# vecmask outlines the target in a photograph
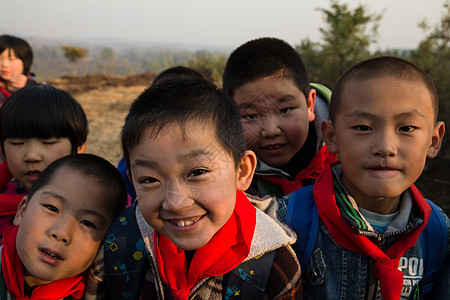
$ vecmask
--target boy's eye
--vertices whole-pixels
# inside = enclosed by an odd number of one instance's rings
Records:
[[[11,145],[16,146],[22,145],[25,143],[21,142],[10,142]]]
[[[96,225],[90,221],[86,220],[83,220],[79,222],[84,225],[85,225],[85,226],[90,228],[97,229]]]
[[[254,120],[258,118],[257,114],[247,114],[245,115],[244,115],[240,118],[244,119],[249,120]]]
[[[137,181],[141,184],[149,184],[154,183],[159,181],[155,178],[151,177],[145,177],[140,179]]]
[[[400,127],[399,131],[404,132],[410,132],[414,131],[417,127],[410,125],[406,125],[408,126],[404,126]]]
[[[371,131],[371,128],[369,126],[365,125],[358,125],[354,127],[356,130],[364,132]]]
[[[43,206],[49,210],[56,213],[60,213],[59,212],[58,208],[50,204],[44,204]]]
[[[57,143],[59,141],[53,140],[45,140],[41,142],[45,145],[52,145]]]
[[[210,171],[208,171],[204,169],[198,169],[194,170],[190,173],[188,177],[195,176],[193,177],[200,176],[209,172]]]
[[[285,114],[289,113],[292,109],[291,107],[286,107],[288,108],[284,108],[280,109],[279,113],[281,114]]]

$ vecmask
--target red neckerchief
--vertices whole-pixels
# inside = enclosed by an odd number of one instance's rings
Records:
[[[5,228],[10,226],[10,222],[13,218],[18,208],[19,203],[26,194],[9,194],[1,193],[0,196],[0,240],[3,234],[3,231]],[[0,165],[0,186],[5,186],[13,177],[7,165],[6,161],[3,161]]]
[[[22,199],[26,194],[0,194],[0,216],[10,215],[14,215],[16,212],[19,204]],[[13,177],[8,167],[6,160],[0,163],[0,186],[5,186]]]
[[[331,168],[329,166],[317,180],[314,186],[313,191],[315,202],[317,206],[320,217],[325,224],[333,239],[341,246],[347,249],[364,255],[369,256],[375,260],[374,268],[375,274],[380,282],[382,296],[385,300],[394,299],[400,299],[401,291],[403,284],[403,273],[398,270],[399,262],[400,257],[405,253],[416,243],[418,238],[428,221],[432,209],[423,196],[413,184],[410,188],[415,202],[421,213],[424,223],[414,230],[399,237],[389,249],[384,252],[366,237],[362,235],[360,235],[345,222],[340,215],[334,194],[333,176]]]
[[[330,153],[326,146],[322,146],[305,169],[302,170],[296,175],[295,179],[291,181],[281,177],[272,175],[263,175],[263,179],[276,184],[282,188],[284,194],[288,194],[293,192],[302,187],[303,187],[303,181],[307,179],[317,179],[326,167],[337,158],[337,154]]]
[[[184,250],[177,247],[165,236],[155,231],[155,256],[161,278],[165,284],[169,286],[174,299],[188,299],[191,288],[199,281],[204,278],[221,275],[227,273],[236,267],[248,256],[256,224],[256,209],[242,192],[238,191],[234,211],[230,218],[216,233],[207,244],[196,250],[188,270]]]
[[[0,85],[0,93],[3,94],[4,98],[9,98],[12,94],[11,92],[6,89],[6,85]]]
[[[83,274],[77,275],[72,277],[59,280],[43,285],[41,285],[34,289],[30,297],[24,295],[24,272],[22,263],[16,251],[16,238],[18,227],[16,226],[9,226],[4,232],[3,241],[3,245],[1,253],[1,260],[2,274],[9,292],[14,296],[16,300],[27,299],[34,299],[49,300],[62,299],[66,297],[71,296],[77,299],[81,299],[84,293],[85,287],[85,279]]]

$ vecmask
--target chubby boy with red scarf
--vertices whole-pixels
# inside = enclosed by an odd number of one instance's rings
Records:
[[[100,157],[89,154],[77,154],[61,158],[48,166],[35,182],[20,204],[12,225],[6,228],[0,246],[1,255],[0,284],[0,299],[81,299],[84,295],[87,275],[85,271],[93,261],[104,238],[111,221],[125,206],[127,198],[125,185],[119,172],[112,164]]]
[[[287,200],[284,196],[304,186],[313,184],[328,164],[336,159],[336,154],[329,152],[322,138],[320,128],[322,120],[329,120],[329,103],[331,91],[323,85],[310,83],[302,58],[291,45],[277,38],[263,37],[246,42],[233,51],[228,58],[223,77],[223,88],[238,106],[247,148],[255,152],[258,162],[252,184],[248,192],[261,196],[270,195],[278,197],[280,208],[278,214],[279,220],[284,221],[286,214]]]
[[[322,173],[312,189],[304,188],[296,192],[304,196],[295,203],[291,200],[286,221],[300,234],[311,231],[300,229],[300,221],[295,219],[296,212],[304,211],[310,198],[317,209],[319,219],[317,234],[303,244],[314,244],[310,256],[303,259],[300,244],[294,246],[302,263],[307,270],[302,274],[305,297],[328,299],[335,299],[337,294],[342,299],[417,299],[427,292],[433,292],[429,287],[434,278],[426,278],[428,266],[432,265],[429,253],[435,251],[443,259],[433,267],[436,274],[449,251],[449,219],[441,209],[425,199],[414,184],[422,172],[427,158],[432,158],[437,155],[445,130],[443,122],[437,122],[438,98],[432,81],[422,70],[405,60],[393,57],[378,57],[360,63],[352,67],[340,78],[333,90],[330,109],[331,122],[322,122],[322,133],[329,151],[339,154],[340,160],[334,163]],[[436,234],[438,240],[426,240],[430,226],[434,226],[432,230],[443,234]],[[448,281],[445,295],[434,295],[435,299],[449,299]],[[449,277],[435,275],[434,282]]]
[[[144,91],[132,105],[123,127],[121,140],[130,178],[137,192],[137,202],[114,221],[108,232],[105,246],[104,259],[98,258],[99,273],[91,280],[98,285],[106,282],[106,296],[100,286],[94,298],[119,299],[123,297],[130,299],[277,299],[301,299],[300,278],[300,266],[290,245],[296,240],[293,232],[274,218],[276,206],[272,217],[253,206],[243,191],[247,189],[251,182],[256,163],[255,153],[246,150],[237,110],[232,100],[213,84],[203,79],[176,79],[165,81]],[[269,206],[277,204],[273,198],[264,202]]]

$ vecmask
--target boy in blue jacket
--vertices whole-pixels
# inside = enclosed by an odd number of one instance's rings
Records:
[[[427,158],[434,158],[438,153],[445,130],[444,122],[437,122],[438,108],[438,97],[432,81],[422,70],[405,60],[393,57],[378,57],[360,63],[354,66],[341,77],[333,90],[330,108],[330,122],[322,121],[322,134],[329,151],[339,154],[340,161],[333,164],[322,173],[313,187],[300,189],[301,197],[291,195],[286,222],[295,229],[301,240],[310,232],[300,225],[303,220],[295,219],[300,211],[305,211],[309,200],[316,208],[311,214],[318,213],[317,233],[306,239],[303,246],[298,242],[295,249],[303,263],[302,273],[305,298],[337,299],[415,299],[423,295],[425,288],[423,280],[428,271],[430,252],[435,251],[442,258],[440,263],[436,263],[435,269],[439,268],[449,251],[448,236],[449,220],[442,210],[424,198],[414,184],[422,172]],[[308,243],[314,244],[311,253],[304,257],[301,248]],[[429,228],[442,233],[438,238],[427,240]],[[437,245],[432,247],[429,241]]]

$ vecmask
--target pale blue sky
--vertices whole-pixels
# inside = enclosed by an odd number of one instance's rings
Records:
[[[271,0],[129,0],[1,0],[0,33],[6,33],[24,37],[34,36],[46,38],[111,39],[150,42],[177,43],[234,48],[248,40],[263,36],[273,36],[281,38],[294,45],[299,44],[301,40],[307,37],[315,41],[320,40],[319,27],[323,26],[322,14],[316,8],[330,8],[330,0]],[[426,19],[432,24],[436,24],[442,15],[444,0],[340,0],[340,3],[348,3],[352,9],[359,3],[366,5],[370,12],[379,13],[384,11],[379,30],[378,48],[415,48],[424,35],[417,25],[421,20]]]

